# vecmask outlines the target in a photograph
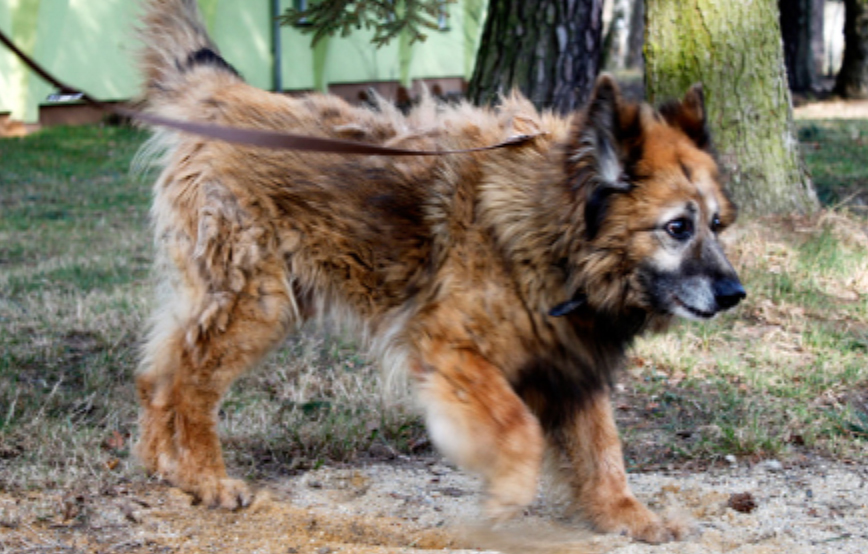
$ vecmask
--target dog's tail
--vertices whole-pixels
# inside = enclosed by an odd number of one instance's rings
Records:
[[[220,55],[218,49],[208,34],[196,0],[146,0],[139,35],[143,45],[139,59],[145,79],[145,98],[152,104],[171,97],[187,88],[190,74],[202,67],[238,78],[238,74]]]

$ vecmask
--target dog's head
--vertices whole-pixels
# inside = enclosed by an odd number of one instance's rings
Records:
[[[654,315],[676,315],[692,319],[705,319],[734,306],[745,297],[745,291],[722,248],[717,236],[736,219],[736,208],[721,185],[718,167],[710,147],[702,88],[694,85],[680,101],[670,102],[656,110],[646,104],[624,103],[614,82],[605,75],[598,80],[587,110],[576,118],[571,143],[566,154],[567,173],[581,235],[569,255],[574,290],[593,308],[614,313],[638,309]]]

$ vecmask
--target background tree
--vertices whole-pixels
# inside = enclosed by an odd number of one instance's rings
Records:
[[[643,54],[643,50],[645,30],[645,0],[632,0],[633,4],[630,19],[630,25],[627,46],[627,55],[625,65],[628,68],[642,68],[644,61]]]
[[[473,74],[468,87],[468,99],[478,104],[494,102],[499,94],[517,87],[536,105],[549,107],[564,113],[582,106],[590,92],[599,69],[602,28],[602,0],[491,0]]]
[[[825,10],[826,0],[813,0],[811,20],[812,24],[812,28],[811,49],[814,60],[814,74],[821,77],[823,73],[825,50]]]
[[[818,204],[811,182],[803,166],[793,123],[791,101],[784,68],[777,1],[773,0],[755,0],[751,2],[723,2],[711,0],[646,0],[645,80],[647,97],[653,102],[682,95],[692,83],[701,82],[704,86],[708,119],[720,159],[729,176],[730,186],[737,202],[748,211],[767,213],[811,210]]]
[[[822,19],[818,23],[814,19],[814,5],[824,3],[820,0],[779,0],[780,22],[783,39],[785,61],[789,85],[792,91],[803,92],[809,91],[814,87],[816,79],[816,69],[813,51],[813,40],[815,33],[815,28],[818,24],[822,27]]]
[[[845,45],[842,66],[836,78],[835,92],[846,98],[868,98],[868,0],[844,0],[845,10],[845,23],[844,27]]]
[[[602,0],[490,0],[472,77],[468,85],[467,98],[478,104],[496,102],[499,94],[517,87],[537,106],[568,112],[581,106],[589,95],[600,66],[602,23]],[[307,31],[314,34],[313,43],[338,33],[344,36],[358,28],[369,28],[375,30],[374,43],[379,46],[404,33],[409,34],[411,40],[425,40],[425,28],[436,28],[437,20],[445,4],[455,0],[324,0],[311,4],[304,10],[288,9],[280,20],[283,25],[297,25],[303,22]]]
[[[611,17],[608,25],[604,30],[601,66],[604,71],[615,71],[638,68],[642,66],[642,48],[644,41],[644,0],[605,0],[603,8],[605,20],[606,5],[611,5]]]
[[[604,2],[604,15],[606,10],[605,4],[611,4],[611,15],[609,23],[604,33],[601,49],[601,67],[607,71],[616,71],[622,69],[626,66],[626,62],[631,13],[636,0],[611,0],[611,2]]]
[[[297,26],[313,34],[312,44],[316,45],[324,37],[337,35],[348,36],[354,29],[374,29],[373,43],[378,46],[384,45],[403,33],[407,34],[411,43],[418,40],[426,40],[425,29],[437,30],[439,23],[438,19],[445,4],[454,3],[456,0],[403,0],[397,3],[393,0],[325,0],[311,3],[301,10],[294,7],[288,8],[280,18],[281,25]]]

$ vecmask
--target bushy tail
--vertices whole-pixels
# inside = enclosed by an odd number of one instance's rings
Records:
[[[148,100],[155,100],[162,96],[171,94],[182,89],[186,80],[186,74],[196,66],[205,65],[219,68],[237,75],[234,69],[220,57],[218,49],[209,36],[199,10],[196,0],[146,0],[139,34],[143,45],[140,55],[140,63],[145,79],[145,95]]]

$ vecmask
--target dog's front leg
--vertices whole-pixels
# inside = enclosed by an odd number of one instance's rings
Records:
[[[430,435],[435,446],[452,462],[483,477],[486,485],[485,511],[487,516],[495,520],[504,520],[516,515],[535,498],[544,446],[542,431],[536,418],[512,389],[500,370],[474,351],[434,341],[427,345],[414,369]]]
[[[651,543],[660,543],[680,538],[684,531],[680,522],[667,522],[651,511],[635,498],[628,486],[621,445],[613,416],[608,387],[604,387],[592,393],[580,406],[579,410],[566,419],[559,428],[550,432],[549,437],[559,459],[558,471],[571,487],[576,506],[599,530],[609,532],[626,532],[636,539]]]

